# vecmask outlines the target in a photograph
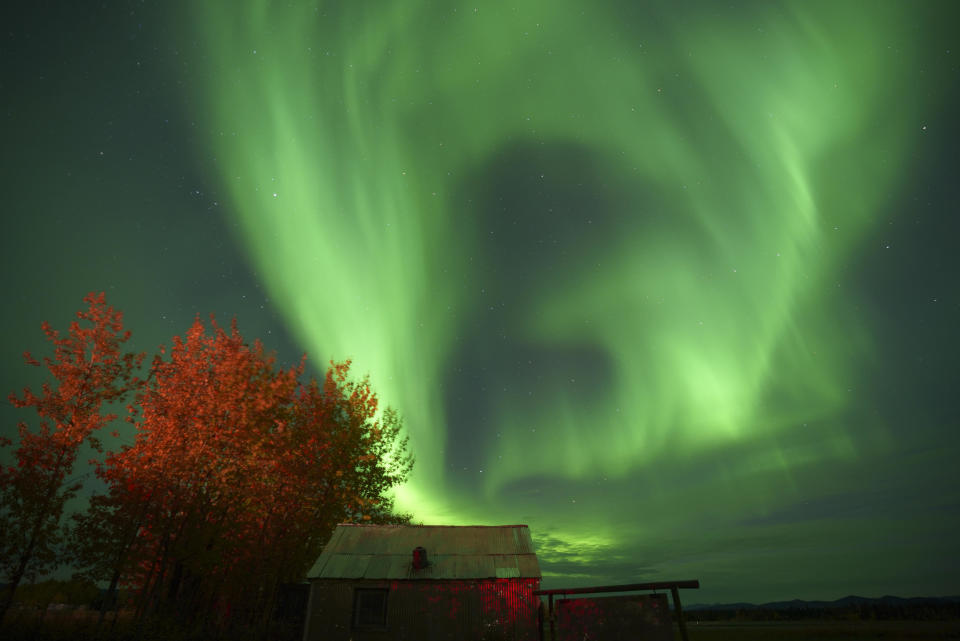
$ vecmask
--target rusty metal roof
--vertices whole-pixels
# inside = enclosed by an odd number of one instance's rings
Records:
[[[309,579],[432,579],[533,578],[540,579],[541,575],[528,526],[524,525],[482,526],[419,526],[342,524],[337,526],[330,540],[308,575]],[[426,548],[429,565],[421,569],[413,569],[412,554],[415,547]]]

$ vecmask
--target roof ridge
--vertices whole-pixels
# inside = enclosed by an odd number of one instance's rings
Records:
[[[417,525],[413,524],[380,524],[358,523],[339,523],[336,527],[355,527],[378,528],[516,528],[520,527],[529,528],[528,524],[485,525],[439,525],[421,524]]]
[[[476,553],[431,553],[431,556],[441,556],[445,557],[454,556],[520,556],[524,555],[531,556],[535,556],[536,552],[478,552]],[[398,553],[388,552],[331,552],[334,554],[341,556],[353,555],[358,556],[373,556],[383,557],[388,556],[407,557],[411,556],[409,552]]]

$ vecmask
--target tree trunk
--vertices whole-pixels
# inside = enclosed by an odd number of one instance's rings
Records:
[[[6,597],[0,607],[0,625],[2,625],[7,612],[13,602],[15,593],[26,571],[27,566],[31,560],[45,520],[49,517],[50,507],[58,489],[62,485],[63,475],[53,474],[43,505],[38,514],[30,535],[28,545],[21,555],[17,568],[6,590]],[[53,469],[55,470],[62,465],[65,452],[61,452]]]
[[[148,508],[148,504],[142,509],[137,521],[131,529],[131,534],[126,537],[126,540],[118,554],[110,584],[106,595],[102,601],[98,621],[98,628],[104,620],[108,604],[112,603],[115,607],[119,605],[115,603],[117,592],[117,586],[122,574],[122,570],[127,554],[135,542],[140,529],[142,520]],[[118,611],[118,606],[114,608]],[[113,618],[115,623],[116,617]]]
[[[6,594],[3,602],[0,606],[0,625],[4,621],[6,614],[13,602],[14,596],[19,585],[25,573],[26,567],[32,554],[32,549],[36,540],[32,537],[27,549],[21,556],[17,569],[11,578],[11,582],[5,589]]]
[[[120,577],[120,568],[119,563],[112,576],[111,581],[106,594],[101,601],[97,627],[103,624],[108,605],[115,605],[113,602],[115,599],[117,585]]]

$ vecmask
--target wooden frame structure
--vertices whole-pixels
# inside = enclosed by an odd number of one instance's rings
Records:
[[[688,641],[688,637],[679,596],[679,589],[696,589],[700,587],[699,580],[685,580],[683,581],[672,581],[600,586],[577,588],[568,588],[537,590],[532,593],[536,596],[547,596],[549,604],[548,614],[551,637],[551,641],[556,639],[554,597],[558,595],[562,596],[576,594],[588,594],[622,592],[632,592],[644,590],[663,590],[670,589],[679,627],[683,641]],[[541,617],[538,627],[541,641],[543,640],[543,622]]]

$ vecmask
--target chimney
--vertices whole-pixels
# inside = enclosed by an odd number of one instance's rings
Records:
[[[418,546],[413,551],[413,567],[415,570],[422,569],[428,566],[427,553],[425,548]]]

